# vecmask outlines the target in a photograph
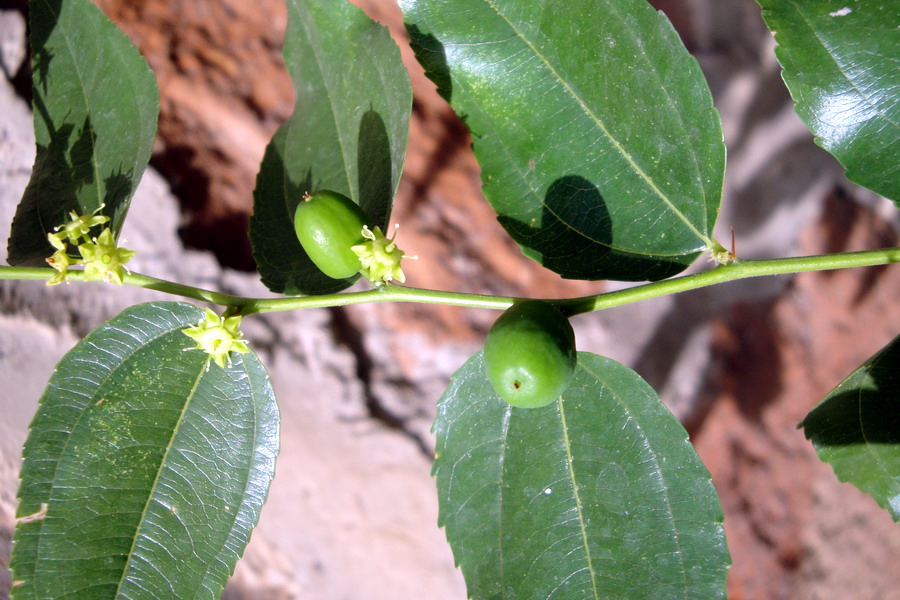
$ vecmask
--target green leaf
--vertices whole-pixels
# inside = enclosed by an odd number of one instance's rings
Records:
[[[90,0],[31,0],[29,4],[33,77],[33,103],[36,144],[36,157],[31,179],[16,213],[8,246],[9,264],[24,266],[46,266],[45,259],[55,252],[45,237],[53,228],[67,222],[70,210],[86,215],[105,203],[102,213],[111,218],[109,226],[116,237],[124,221],[131,198],[148,162],[155,137],[158,113],[158,91],[155,79],[146,62],[124,34]]]
[[[763,9],[763,17],[778,43],[776,54],[783,67],[783,77],[796,104],[797,112],[815,136],[817,143],[836,157],[844,166],[849,179],[894,200],[900,208],[900,104],[897,99],[900,88],[900,69],[897,64],[900,53],[900,11],[895,3],[878,0],[820,0],[812,1],[784,0],[757,0]]]
[[[900,337],[896,337],[892,342],[855,371],[827,395],[807,416],[801,424],[807,438],[811,440],[820,458],[831,465],[840,480],[852,484],[875,499],[878,504],[889,511],[894,520],[900,522],[900,394]]]
[[[135,305],[92,332],[61,360],[42,398],[24,450],[20,500],[12,561],[16,600],[53,598],[84,599],[218,598],[257,521],[273,473],[278,444],[278,414],[268,376],[255,354],[233,354],[231,367],[209,366],[205,352],[183,350],[192,344],[181,330],[204,317],[198,307],[170,302]]]
[[[439,404],[435,425],[437,457],[434,468],[440,503],[440,519],[468,585],[469,596],[476,599],[552,599],[724,598],[728,557],[722,525],[723,514],[708,474],[688,441],[686,432],[637,373],[609,359],[581,352],[572,385],[556,403],[540,409],[511,408],[495,394],[484,374],[483,357],[479,351],[454,376]]]
[[[719,248],[710,238],[721,198],[725,159],[722,129],[703,75],[665,16],[652,9],[644,0],[532,0],[454,0],[453,4],[437,0],[400,0],[417,59],[473,133],[475,154],[481,166],[484,192],[506,229],[528,256],[567,278],[636,280],[665,278],[683,270],[707,247]]]
[[[250,234],[255,259],[264,284],[272,291],[289,295],[332,293],[348,287],[357,277],[339,281],[323,275],[306,256],[296,237],[293,225],[293,213],[303,194],[325,188],[344,194],[358,203],[370,217],[372,223],[386,230],[405,155],[412,98],[409,76],[401,61],[399,50],[386,29],[370,20],[362,11],[343,0],[288,0],[288,24],[283,55],[294,83],[297,105],[294,115],[277,132],[266,151],[257,180]]]

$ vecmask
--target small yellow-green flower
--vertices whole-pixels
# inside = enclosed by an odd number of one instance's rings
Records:
[[[118,247],[110,229],[106,227],[93,242],[82,243],[77,247],[84,261],[84,281],[106,281],[122,286],[124,273],[128,269],[124,266],[137,252]]]
[[[224,368],[226,363],[231,364],[230,352],[246,353],[250,352],[247,342],[241,338],[242,334],[238,329],[242,318],[240,315],[221,317],[207,307],[204,317],[197,326],[185,328],[182,332],[196,342],[197,346],[188,350],[199,349],[205,351],[217,365]]]
[[[83,241],[89,241],[88,233],[92,227],[107,223],[110,219],[106,216],[95,214],[103,209],[105,205],[102,204],[90,214],[78,215],[76,211],[70,211],[71,222],[54,228],[54,231],[61,232],[56,235],[58,239],[63,240],[67,239],[72,243],[76,245]]]
[[[66,245],[60,236],[56,234],[48,233],[48,240],[57,250],[52,256],[46,259],[46,262],[54,269],[58,271],[51,279],[47,281],[47,285],[56,285],[66,280],[68,269],[72,264],[78,264],[78,260],[73,262],[66,252]]]
[[[49,243],[58,250],[66,250],[65,236],[63,234],[53,233],[48,233],[47,235]]]
[[[366,241],[350,248],[358,256],[362,266],[360,272],[372,284],[378,286],[395,279],[401,283],[405,282],[405,276],[400,265],[402,259],[407,257],[394,241],[396,234],[391,238],[387,238],[377,225],[372,231],[365,225],[361,233]]]

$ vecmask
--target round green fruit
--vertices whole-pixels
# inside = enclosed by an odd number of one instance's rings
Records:
[[[567,318],[557,309],[543,301],[529,300],[513,305],[499,317],[488,333],[484,349],[484,360],[487,377],[497,393],[512,406],[526,408],[536,408],[548,405],[560,396],[568,387],[577,361],[574,332]]]
[[[343,279],[351,277],[360,271],[361,265],[358,257],[350,248],[364,241],[362,231],[368,220],[367,216],[359,206],[343,194],[328,190],[319,190],[311,195],[307,194],[297,207],[294,217],[294,225],[298,240],[313,263],[325,274],[336,279]]]

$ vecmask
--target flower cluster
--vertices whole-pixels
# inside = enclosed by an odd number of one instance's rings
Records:
[[[187,350],[199,349],[205,351],[215,363],[225,369],[226,362],[231,365],[230,352],[249,353],[250,350],[246,340],[241,339],[242,333],[238,330],[242,318],[239,314],[228,317],[221,317],[207,307],[204,318],[196,326],[187,328],[181,331],[197,343],[196,347],[188,348]]]
[[[66,280],[70,266],[84,265],[84,281],[106,281],[122,286],[124,273],[128,271],[124,265],[136,254],[134,251],[118,247],[110,228],[104,227],[98,237],[90,238],[89,233],[92,228],[106,224],[110,217],[96,214],[105,206],[103,204],[90,214],[79,215],[74,211],[70,212],[71,221],[54,229],[54,233],[48,233],[48,241],[57,250],[45,261],[58,272],[48,281],[46,285],[56,285]],[[76,247],[82,258],[76,258],[68,253],[68,244]]]
[[[417,258],[405,255],[402,250],[398,248],[394,240],[396,232],[392,238],[387,238],[377,225],[372,231],[366,225],[361,232],[366,241],[350,248],[358,256],[362,266],[360,272],[373,286],[380,286],[395,279],[401,283],[405,282],[405,276],[400,265],[402,258]]]

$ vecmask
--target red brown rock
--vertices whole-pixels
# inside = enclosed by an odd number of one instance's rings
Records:
[[[692,440],[710,471],[726,512],[726,533],[733,560],[729,581],[730,600],[825,598],[887,599],[900,597],[900,574],[895,567],[900,556],[900,532],[886,511],[852,485],[839,482],[828,465],[820,461],[798,425],[812,407],[836,385],[895,336],[900,322],[900,271],[893,267],[807,273],[796,276],[785,294],[764,307],[737,306],[717,324],[714,348],[721,366],[713,378],[721,390],[705,419],[694,427]],[[896,235],[874,214],[842,197],[828,198],[819,222],[805,234],[797,254],[849,251],[897,245]]]
[[[714,326],[715,369],[710,378],[718,395],[704,416],[690,425],[694,440],[717,485],[726,513],[726,529],[734,562],[729,581],[730,599],[846,598],[880,600],[900,597],[899,538],[887,514],[852,486],[838,483],[828,466],[820,462],[796,425],[816,401],[898,332],[900,275],[895,268],[805,274],[794,279],[787,292],[765,304],[740,304],[719,317]],[[185,217],[184,238],[192,245],[212,249],[225,264],[251,270],[252,264],[245,235],[257,167],[268,139],[293,110],[292,88],[279,55],[287,15],[281,1],[203,0],[176,2],[161,0],[98,0],[98,4],[130,35],[155,70],[161,86],[161,118],[154,165],[165,174],[181,202]],[[403,224],[398,240],[403,250],[429,259],[405,265],[411,285],[485,293],[571,296],[600,292],[603,284],[565,281],[527,261],[498,225],[493,212],[481,197],[478,167],[469,150],[470,140],[464,126],[436,93],[407,48],[398,9],[392,1],[358,0],[370,16],[387,24],[402,48],[403,59],[411,72],[415,98],[407,163],[395,207],[394,220]],[[381,305],[348,309],[349,321],[373,340],[381,332],[404,331],[404,339],[393,337],[386,342],[396,367],[387,375],[413,379],[448,338],[475,347],[489,324],[489,316],[448,307]],[[896,238],[877,218],[846,199],[832,198],[796,253],[828,252],[896,244]],[[681,3],[659,1],[657,5],[677,11],[673,19],[692,46],[691,12]],[[762,100],[784,97],[760,85]]]

